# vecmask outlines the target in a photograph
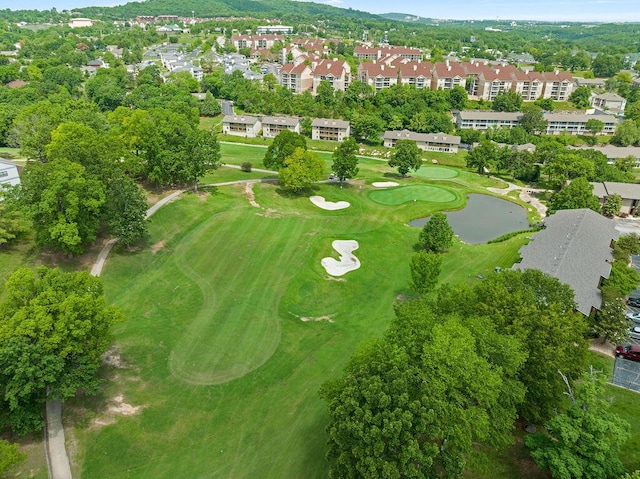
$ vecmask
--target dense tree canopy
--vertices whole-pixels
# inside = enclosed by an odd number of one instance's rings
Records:
[[[388,163],[390,167],[396,167],[400,175],[404,177],[411,170],[417,171],[422,166],[422,162],[420,150],[417,146],[415,141],[409,140],[398,140],[396,146],[391,158]]]
[[[437,253],[446,251],[452,244],[454,235],[454,231],[448,223],[446,213],[438,212],[432,215],[423,227],[420,233],[418,243],[420,247],[428,252],[433,252]]]
[[[301,148],[306,150],[307,146],[305,137],[299,134],[289,130],[283,130],[277,135],[267,149],[263,162],[264,166],[269,169],[277,170],[283,166],[286,158],[290,157],[297,148]]]
[[[549,199],[548,203],[549,215],[559,210],[567,209],[588,208],[597,212],[601,212],[601,206],[598,197],[593,194],[593,186],[585,177],[581,177],[574,180],[568,185],[557,192],[553,193]]]
[[[84,272],[75,273],[41,267],[35,272],[28,269],[19,269],[12,274],[5,284],[6,297],[0,304],[0,415],[16,432],[23,433],[42,427],[42,405],[49,398],[67,399],[74,396],[80,387],[88,394],[95,393],[99,384],[95,374],[101,363],[101,356],[110,344],[110,325],[121,319],[121,314],[116,308],[105,305],[101,280]]]
[[[279,171],[279,184],[285,188],[297,192],[308,188],[315,182],[321,180],[324,176],[324,161],[315,153],[298,147],[291,155],[284,160],[284,164]]]
[[[359,147],[355,140],[351,136],[340,143],[333,152],[331,169],[336,174],[340,181],[341,186],[345,179],[350,178],[354,178],[358,173],[358,160],[357,155]]]

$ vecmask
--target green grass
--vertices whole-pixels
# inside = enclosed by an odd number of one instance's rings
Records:
[[[410,185],[412,186],[390,188],[372,191],[369,194],[369,198],[373,201],[382,205],[393,206],[411,202],[420,201],[435,203],[449,203],[454,201],[459,198],[455,193],[450,190],[436,186],[424,185]]]
[[[24,160],[25,158],[20,153],[20,149],[18,148],[0,147],[0,157],[10,160]]]
[[[459,176],[460,172],[454,169],[438,166],[424,166],[412,174],[416,176],[429,179],[445,179],[454,178]]]

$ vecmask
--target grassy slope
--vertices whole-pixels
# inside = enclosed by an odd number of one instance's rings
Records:
[[[121,380],[109,382],[103,397],[93,401],[93,406],[104,406],[108,398],[122,393],[129,404],[146,406],[141,414],[102,428],[79,429],[84,477],[325,477],[325,405],[316,397],[319,384],[338,374],[359,341],[381,334],[392,315],[392,303],[397,294],[407,294],[408,261],[419,230],[405,227],[406,220],[434,212],[442,204],[414,201],[393,207],[377,205],[368,198],[369,189],[357,183],[341,190],[335,185],[321,185],[316,193],[330,200],[350,200],[351,208],[334,212],[320,211],[304,197],[288,197],[269,184],[254,187],[261,211],[249,206],[239,187],[220,187],[209,197],[189,195],[160,211],[151,222],[151,243],[165,241],[158,253],[118,254],[111,259],[104,277],[108,297],[126,310],[128,320],[115,333],[125,361],[134,367],[117,372]],[[319,260],[325,256],[337,256],[330,246],[332,239],[357,239],[361,247],[355,252],[364,266],[339,280],[328,280]],[[473,254],[475,247],[458,244],[451,260],[468,250],[467,270],[485,274],[518,248],[518,239],[489,247],[483,255]],[[265,149],[236,145],[221,145],[225,163],[260,162]],[[361,160],[361,175],[367,183],[394,175],[383,161]],[[461,171],[458,176],[440,183],[455,193],[457,208],[463,204],[464,185],[478,178]],[[334,322],[301,322],[299,317],[330,316]],[[424,176],[453,176],[429,166]],[[424,180],[415,177],[401,180],[411,185]],[[184,381],[188,381],[217,384],[196,386]],[[495,185],[493,180],[479,179],[483,183]]]

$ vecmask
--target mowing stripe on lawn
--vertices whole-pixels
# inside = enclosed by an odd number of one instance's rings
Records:
[[[446,179],[453,178],[459,176],[459,171],[455,170],[455,169],[438,166],[423,166],[412,174],[423,178],[436,179]]]

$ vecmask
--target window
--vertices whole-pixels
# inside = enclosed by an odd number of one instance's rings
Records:
[[[9,176],[8,175],[8,171],[0,171],[0,178],[5,177]]]

